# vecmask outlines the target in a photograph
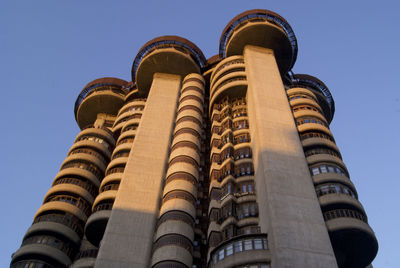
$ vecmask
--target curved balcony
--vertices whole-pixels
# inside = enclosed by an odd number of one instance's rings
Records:
[[[37,222],[31,225],[31,226],[28,230],[25,235],[25,238],[35,235],[46,234],[56,234],[72,242],[77,245],[79,245],[81,241],[81,236],[78,235],[75,230],[72,230],[70,226],[65,225],[62,223],[46,221],[40,221],[42,222]]]
[[[254,235],[238,236],[233,239],[226,241],[211,251],[209,263],[209,267],[231,267],[239,265],[245,265],[251,263],[269,263],[271,260],[271,256],[268,250],[268,245],[267,238],[265,234],[256,235],[252,234]]]
[[[192,252],[190,252],[184,247],[189,247],[189,245],[181,245],[167,244],[167,241],[159,241],[155,245],[156,249],[154,249],[151,263],[151,267],[154,268],[177,267],[185,268],[192,267],[192,263],[193,259]],[[162,243],[166,243],[162,247],[157,245]]]
[[[40,260],[30,259],[28,260],[24,260],[13,262],[10,266],[10,268],[22,268],[31,267],[50,268],[56,268],[56,266]]]
[[[353,184],[347,176],[337,172],[331,172],[329,173],[323,173],[317,174],[312,176],[314,184],[317,185],[328,183],[338,183],[343,184],[351,188],[355,194],[356,190],[355,192],[355,187]]]
[[[75,154],[80,154],[80,153],[89,155],[93,156],[97,158],[105,165],[107,165],[110,159],[109,160],[109,155],[107,156],[103,153],[101,147],[97,144],[99,147],[93,146],[93,144],[90,145],[92,146],[82,145],[76,145],[74,144],[71,148],[69,152],[68,151],[68,156]]]
[[[284,74],[293,67],[297,57],[297,41],[294,33],[291,27],[286,20],[277,14],[268,10],[257,9],[244,12],[238,15],[231,20],[224,29],[220,39],[220,43],[219,52],[222,57],[228,57],[234,55],[242,55],[245,45],[252,45],[266,48],[273,49],[280,71]]]
[[[66,177],[63,177],[55,179],[52,186],[63,185],[75,185],[86,190],[92,197],[94,200],[94,198],[98,193],[98,185],[94,184],[93,182],[82,177],[79,177],[70,176]]]
[[[90,125],[82,129],[82,130],[78,135],[75,141],[80,137],[83,135],[92,135],[104,138],[110,145],[114,146],[115,144],[115,140],[113,136],[114,135],[113,132],[106,127],[94,127],[94,125]]]
[[[29,244],[21,247],[18,251],[14,253],[12,259],[11,263],[10,268],[15,268],[36,267],[34,266],[25,266],[28,265],[44,265],[37,267],[54,268],[67,268],[71,263],[71,259],[63,252],[55,248],[46,245],[34,244]]]
[[[98,248],[100,242],[103,237],[109,218],[110,218],[113,201],[112,202],[99,204],[99,205],[95,207],[95,211],[91,214],[86,223],[85,230],[85,236],[88,238],[86,239]]]
[[[210,89],[210,101],[209,112],[211,116],[213,109],[213,105],[224,97],[228,95],[233,98],[236,97],[240,98],[245,96],[247,91],[247,82],[246,73],[244,69],[244,62],[242,56],[237,56],[225,59],[218,64],[214,69],[212,75],[212,79]],[[219,116],[220,118],[223,116]]]
[[[94,169],[98,171],[103,174],[105,170],[106,166],[106,165],[100,158],[95,155],[82,152],[74,154],[72,154],[68,155],[65,159],[61,165],[61,170],[62,170],[64,166],[71,166],[71,162],[72,163],[82,162],[83,165],[90,165]]]
[[[246,95],[248,83],[244,72],[236,72],[227,75],[223,77],[225,80],[215,84],[211,90],[210,109],[210,113],[211,115],[213,105],[224,97],[228,95],[231,97],[242,97]]]
[[[316,192],[320,194],[320,196],[318,197],[321,208],[323,211],[335,209],[349,209],[357,211],[361,215],[365,215],[365,213],[364,209],[362,205],[357,199],[353,193],[349,191],[345,193],[343,192],[330,193],[326,193],[326,191],[324,195],[321,195],[321,190]],[[334,190],[338,190],[340,189],[336,189]],[[333,190],[332,187],[331,190]],[[366,221],[366,216],[365,219]]]
[[[23,260],[27,260],[31,259],[43,261],[56,267],[67,267],[71,264],[71,260],[77,251],[77,244],[66,241],[60,237],[53,236],[53,235],[40,234],[36,234],[28,237],[25,237],[19,250],[13,255],[12,260],[12,264]]]
[[[139,99],[132,99],[125,103],[118,113],[117,117],[121,116],[122,114],[126,112],[137,111],[143,111],[146,103],[146,101],[138,98]]]
[[[70,196],[77,199],[81,200],[87,204],[87,203],[92,204],[94,200],[94,197],[84,188],[74,184],[65,183],[61,183],[54,186],[49,189],[44,198],[46,201],[49,197],[57,195],[61,195]]]
[[[116,115],[123,104],[125,96],[129,91],[124,87],[129,83],[117,78],[101,78],[93,81],[86,85],[79,95],[75,103],[74,111],[76,120],[80,128],[82,129],[87,126],[94,123],[99,113],[103,113],[111,115]]]
[[[46,195],[46,199],[45,199],[43,207],[47,204],[52,204],[60,206],[72,205],[79,209],[85,216],[86,214],[86,218],[90,215],[91,211],[90,212],[91,203],[86,200],[78,195],[71,193],[67,192],[67,193],[60,192],[60,193],[56,192],[48,195]]]
[[[303,97],[307,97],[309,99],[311,99],[317,101],[317,98],[315,94],[311,91],[302,87],[297,87],[294,85],[293,85],[286,89],[286,92],[290,100],[297,99],[299,98],[294,96],[299,95],[306,95]],[[294,97],[296,98],[293,98]]]
[[[89,176],[85,176],[86,171],[90,172],[93,175],[100,181],[102,180],[104,176],[104,172],[102,172],[98,166],[93,164],[90,162],[88,162],[80,160],[72,160],[74,161],[65,162],[65,160],[60,170],[58,175],[62,172],[62,174],[66,174],[67,175],[72,174],[76,174],[80,176],[87,177]],[[83,172],[76,172],[76,170],[80,170]]]
[[[204,66],[206,60],[200,49],[193,43],[181,37],[175,36],[162,36],[151,40],[144,45],[139,51],[133,63],[132,70],[132,80],[136,81],[137,89],[144,94],[148,92],[151,86],[154,73],[164,73],[181,75],[183,77],[191,73],[200,73],[200,68]]]
[[[365,216],[358,211],[347,209],[338,209],[324,212],[323,214],[325,219],[331,241],[339,267],[365,267],[370,264],[377,254],[378,244],[374,233],[368,224]]]
[[[324,148],[328,148],[335,151],[340,155],[340,151],[339,149],[331,137],[325,134],[320,133],[316,132],[312,132],[308,133],[302,133],[300,137],[304,151],[308,150],[310,148],[317,148],[319,147]]]
[[[77,255],[74,262],[71,266],[71,268],[83,268],[94,267],[96,258],[98,253],[98,249],[87,249],[85,250],[81,250]]]
[[[36,217],[35,218],[33,224],[37,224],[46,222],[47,223],[58,223],[69,228],[75,232],[79,237],[82,237],[84,232],[83,228],[84,224],[84,222],[78,218],[73,215],[72,214],[60,211],[52,211],[51,213],[43,214]]]
[[[113,173],[111,174],[106,176],[102,182],[101,183],[100,188],[99,186],[100,192],[105,191],[104,188],[107,184],[119,184],[121,180],[122,176],[122,173]]]
[[[239,55],[235,55],[237,56],[232,56],[219,62],[215,67],[211,75],[210,82],[211,82],[210,86],[212,87],[215,83],[218,80],[225,75],[237,70],[238,69],[242,70],[240,71],[245,71],[245,65],[243,56]]]
[[[196,213],[195,202],[189,198],[185,199],[172,197],[172,198],[163,201],[162,205],[160,209],[160,215],[173,211],[180,211],[185,213],[189,215],[194,219],[196,218]]]
[[[334,100],[329,90],[325,84],[321,81],[315,77],[309,75],[301,74],[295,74],[292,78],[291,84],[288,89],[295,87],[305,88],[310,90],[317,96],[318,102],[322,109],[324,113],[325,117],[329,123],[332,121],[335,111],[335,107]]]

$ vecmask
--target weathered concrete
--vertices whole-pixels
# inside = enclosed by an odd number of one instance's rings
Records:
[[[129,267],[146,268],[150,266],[151,252],[156,221],[158,216],[162,187],[162,183],[168,161],[168,153],[171,140],[181,82],[180,76],[155,73],[139,128],[135,138],[113,208],[100,248],[95,267]]]
[[[272,257],[271,266],[276,267],[337,267],[336,261],[315,192],[302,147],[283,85],[273,51],[269,49],[251,46],[245,46],[244,55],[248,84],[247,101],[255,171],[257,196],[259,207],[261,231],[267,233]]]

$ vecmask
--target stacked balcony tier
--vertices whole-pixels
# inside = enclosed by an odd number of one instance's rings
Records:
[[[288,96],[303,147],[305,155],[314,183],[316,192],[327,227],[331,241],[339,267],[365,267],[370,264],[377,252],[377,243],[374,233],[368,224],[367,217],[363,207],[358,200],[358,196],[354,185],[349,178],[349,174],[329,127],[330,120],[332,120],[334,108],[330,93],[321,91],[321,87],[327,89],[320,81],[310,76],[299,75],[287,91]],[[309,83],[311,79],[315,84]],[[306,81],[301,80],[306,78]]]
[[[193,261],[193,244],[195,236],[195,229],[197,194],[197,187],[199,180],[199,172],[203,131],[204,80],[200,75],[194,74],[189,74],[183,81],[174,131],[174,137],[172,141],[168,169],[166,175],[161,208],[153,247],[152,262],[152,267],[192,267]]]
[[[118,190],[133,143],[145,105],[145,99],[141,98],[130,98],[128,94],[129,99],[123,107],[120,110],[117,115],[112,128],[114,135],[118,137],[114,151],[112,152],[111,159],[105,171],[105,176],[100,185],[99,189],[99,193],[94,201],[91,209],[92,213],[87,222],[85,228],[85,234],[87,238],[93,245],[98,246],[104,234]]]
[[[209,172],[210,182],[209,191],[210,201],[208,213],[209,220],[208,237],[209,248],[208,253],[209,264],[213,267],[225,267],[238,257],[243,258],[243,264],[251,263],[251,257],[257,259],[253,253],[240,254],[234,257],[230,257],[223,261],[224,256],[235,255],[230,250],[236,240],[238,245],[244,241],[251,241],[250,236],[259,234],[258,205],[256,201],[254,178],[254,171],[251,147],[251,140],[248,121],[246,96],[247,92],[247,81],[243,56],[232,56],[221,61],[213,67],[210,79],[210,116],[211,120],[210,157],[210,168]],[[270,260],[264,257],[260,263],[268,264]],[[228,251],[227,255],[216,256]]]
[[[13,256],[11,267],[28,267],[26,265],[38,265],[38,267],[65,267],[69,266],[72,262],[79,249],[83,235],[83,228],[91,212],[91,207],[97,194],[100,183],[104,176],[104,172],[115,143],[112,133],[108,129],[90,127],[81,131],[77,137],[66,158],[62,164],[59,172],[55,178],[52,187],[45,196],[43,204],[36,214],[32,225],[25,235],[21,247]]]

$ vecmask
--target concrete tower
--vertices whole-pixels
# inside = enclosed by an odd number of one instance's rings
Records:
[[[100,78],[86,85],[75,103],[75,118],[81,129],[23,240],[21,247],[12,256],[11,267],[76,267],[136,267],[140,268],[221,267],[367,267],[375,257],[378,247],[374,233],[368,224],[367,217],[329,127],[334,114],[334,101],[325,83],[310,75],[294,74],[291,70],[297,58],[297,40],[287,21],[277,14],[267,10],[249,10],[233,18],[222,32],[218,54],[207,60],[197,46],[184,38],[173,36],[158,37],[148,42],[139,51],[132,66],[132,83],[115,78]]]

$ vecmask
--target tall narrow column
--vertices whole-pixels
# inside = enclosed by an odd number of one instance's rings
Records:
[[[275,267],[322,267],[337,267],[335,258],[321,212],[296,128],[275,58],[273,50],[252,46],[245,46],[244,55],[248,85],[248,109],[256,182],[257,199],[259,206],[261,232],[267,232],[272,258],[271,264]]]
[[[181,80],[180,76],[156,73],[154,77],[140,124],[135,139],[134,144],[129,156],[113,208],[100,248],[95,267],[149,267],[155,225],[159,211],[159,205],[162,188],[162,180],[165,176],[166,166],[168,162],[168,154],[176,112]]]

